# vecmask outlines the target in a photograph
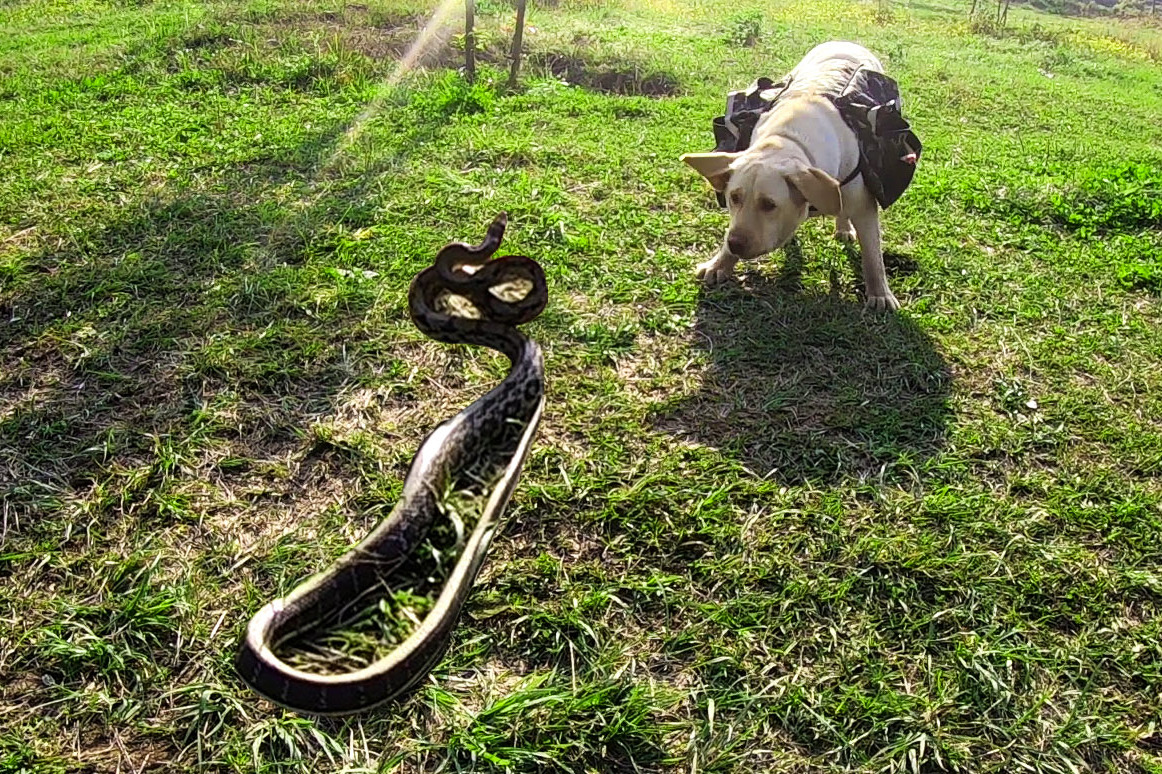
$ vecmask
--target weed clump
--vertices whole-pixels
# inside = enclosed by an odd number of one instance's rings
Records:
[[[734,46],[751,47],[755,45],[761,36],[762,28],[762,13],[756,9],[752,9],[734,15],[729,19],[724,36],[724,41],[727,45]]]
[[[1118,272],[1119,281],[1126,289],[1144,291],[1157,295],[1162,295],[1162,263],[1155,261],[1130,262],[1119,267]]]
[[[468,83],[458,72],[446,72],[429,87],[416,92],[410,100],[411,106],[424,116],[432,118],[444,118],[456,115],[468,115],[486,112],[491,109],[496,99],[496,90],[493,84],[482,78],[473,83]]]
[[[968,205],[975,209],[1006,215],[1025,222],[1057,226],[1083,237],[1132,234],[1162,228],[1162,171],[1144,163],[1124,163],[1115,166],[1083,169],[1072,184],[1039,190],[1027,188],[1003,189],[996,194],[970,193],[967,198]]]
[[[1051,194],[1045,214],[1055,222],[1082,235],[1132,232],[1149,228],[1162,228],[1162,171],[1142,163],[1127,163],[1112,168],[1092,169],[1084,172],[1076,188]]]

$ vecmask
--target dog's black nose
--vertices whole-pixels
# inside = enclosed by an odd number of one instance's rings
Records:
[[[736,234],[732,234],[727,236],[727,247],[730,252],[737,257],[741,257],[745,251],[747,244],[746,238]]]

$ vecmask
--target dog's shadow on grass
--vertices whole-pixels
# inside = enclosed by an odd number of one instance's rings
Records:
[[[929,337],[904,312],[895,314],[866,312],[860,299],[849,291],[840,292],[833,276],[831,293],[805,292],[801,284],[802,254],[793,242],[778,274],[771,278],[754,271],[743,276],[741,284],[703,293],[697,314],[697,341],[708,353],[709,365],[698,388],[657,413],[659,430],[725,451],[758,475],[792,484],[850,479],[874,480],[896,465],[915,463],[938,452],[944,445],[951,413],[948,403],[951,371]],[[890,274],[908,273],[906,255],[888,263]]]

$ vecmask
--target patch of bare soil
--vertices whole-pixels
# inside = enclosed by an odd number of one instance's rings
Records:
[[[343,11],[310,13],[280,19],[269,25],[271,37],[275,40],[288,34],[332,37],[345,49],[356,52],[375,60],[393,60],[403,58],[416,43],[425,20],[420,16],[374,13],[360,5],[348,5]],[[445,26],[436,30],[434,37],[421,47],[416,64],[422,66],[448,66],[459,62],[460,55],[449,44],[454,27]]]
[[[659,97],[673,96],[680,93],[680,83],[673,74],[643,68],[637,63],[625,60],[592,60],[582,56],[548,51],[529,53],[529,63],[547,68],[554,76],[572,84],[604,93],[634,96]]]

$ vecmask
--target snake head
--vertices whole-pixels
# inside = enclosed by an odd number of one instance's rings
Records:
[[[413,319],[418,320],[433,313],[447,318],[480,319],[511,326],[519,325],[530,321],[540,314],[547,302],[547,286],[543,270],[536,261],[526,256],[510,255],[492,258],[498,250],[507,224],[507,214],[502,212],[492,222],[483,241],[475,246],[460,242],[449,243],[439,252],[433,266],[417,275],[409,295]]]
[[[473,269],[465,271],[465,267],[478,267],[486,263],[499,248],[506,229],[508,218],[507,213],[501,212],[494,219],[488,228],[485,237],[481,243],[475,246],[460,242],[448,243],[438,254],[435,261],[435,266],[445,278],[454,281],[465,273],[472,273]]]

